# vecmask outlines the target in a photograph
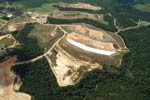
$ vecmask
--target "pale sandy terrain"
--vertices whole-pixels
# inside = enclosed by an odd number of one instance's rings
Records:
[[[76,8],[80,8],[94,10],[101,10],[102,8],[98,6],[94,6],[90,4],[80,2],[76,4],[70,4],[69,7]]]
[[[8,34],[0,36],[0,40],[1,40],[10,36],[10,34]]]
[[[24,23],[13,23],[9,25],[8,26],[8,30],[9,32],[13,32],[17,30],[21,30],[24,26]]]
[[[81,43],[68,38],[67,37],[67,41],[73,45],[86,51],[87,51],[99,54],[106,55],[110,56],[116,53],[116,51],[111,51],[99,49],[91,47]]]
[[[83,44],[91,47],[104,50],[111,51],[117,51],[117,49],[115,48],[113,43],[109,42],[98,41],[91,38],[87,37],[83,35],[75,34],[69,34],[67,37],[68,41],[69,39]]]
[[[14,87],[15,84],[14,81],[17,76],[10,71],[10,70],[12,66],[12,64],[13,66],[16,60],[16,57],[11,57],[9,58],[4,61],[0,63],[0,100],[31,100],[31,96],[23,93],[15,92],[14,89],[16,90]]]
[[[48,51],[43,54],[28,61],[21,62],[17,63],[17,65],[21,64],[30,63],[34,62],[44,57],[46,57],[57,80],[58,85],[61,87],[72,85],[76,84],[83,76],[83,72],[87,72],[97,68],[102,69],[103,68],[102,63],[102,61],[107,62],[109,66],[114,65],[118,66],[121,65],[120,59],[122,59],[122,55],[120,57],[121,51],[118,50],[122,47],[114,48],[114,43],[118,43],[115,39],[114,37],[107,33],[107,31],[106,31],[91,27],[91,26],[83,24],[79,23],[81,24],[75,24],[67,25],[69,24],[61,25],[55,25],[57,26],[53,28],[55,32],[55,29],[59,29],[64,33],[63,36],[58,39],[51,47]],[[71,42],[66,40],[68,39],[72,41],[76,43],[72,45],[71,46]],[[97,57],[96,58],[92,60],[93,55]],[[71,52],[70,52],[69,48],[73,48]],[[81,52],[81,55],[78,55],[78,51],[79,52]],[[57,50],[54,54],[53,50]],[[73,53],[77,54],[77,55],[71,54]],[[85,47],[85,46],[85,45],[89,47]],[[90,50],[90,52],[86,52]],[[114,55],[112,54],[117,53]],[[119,63],[118,61],[119,58]]]
[[[82,34],[89,37],[94,39],[97,40],[111,42],[115,42],[113,41],[117,42],[116,41],[113,37],[108,34],[109,33],[103,30],[95,30],[88,27],[83,24],[84,25],[76,25],[74,26],[76,31],[76,34]],[[105,37],[107,37],[107,41],[106,38]]]
[[[94,11],[98,10],[101,10],[102,8],[98,6],[95,6],[90,4],[79,2],[75,4],[66,4],[62,2],[58,4],[59,6],[64,7],[76,8],[85,9],[96,10]]]
[[[70,85],[73,85],[77,83],[82,77],[83,76],[79,74],[81,74],[78,70],[83,66],[87,66],[87,72],[92,70],[98,68],[102,69],[102,67],[100,67],[100,65],[96,63],[92,63],[79,60],[77,60],[77,59],[73,57],[65,51],[60,47],[59,46],[57,47],[58,53],[56,56],[57,57],[56,61],[56,65],[58,66],[51,66],[52,70],[53,71],[55,76],[57,80],[58,85],[62,87]],[[51,62],[50,58],[47,57],[48,60],[50,64],[50,65],[54,62]]]
[[[104,20],[104,15],[102,14],[92,14],[87,12],[73,11],[62,11],[56,10],[54,14],[52,15],[56,18],[67,19],[72,19],[85,18],[97,21],[107,25],[108,23],[108,22]]]

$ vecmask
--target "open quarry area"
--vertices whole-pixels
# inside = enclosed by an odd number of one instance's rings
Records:
[[[149,78],[150,74],[149,59],[150,44],[149,40],[150,34],[150,20],[149,18],[150,14],[147,9],[150,2],[137,0],[0,0],[0,100],[150,100],[149,93]],[[128,1],[134,1],[132,2],[124,3]]]
[[[53,51],[48,52],[47,58],[54,73],[58,82],[59,86],[65,86],[72,85],[79,81],[79,79],[81,79],[83,74],[94,69],[103,69],[103,65],[118,67],[121,65],[122,58],[127,49],[124,43],[120,37],[116,35],[117,40],[111,35],[109,35],[113,33],[107,33],[107,31],[95,29],[90,28],[90,25],[83,24],[79,25],[73,24],[75,25],[66,25],[56,26],[65,33],[62,34],[64,34],[55,46],[52,50]],[[123,44],[118,44],[121,43]]]
[[[22,84],[20,78],[17,78],[20,83],[15,83],[15,74],[10,71],[11,65],[15,66],[34,62],[45,57],[47,60],[52,71],[56,78],[57,83],[60,87],[64,87],[77,84],[84,76],[86,74],[91,71],[95,69],[101,70],[106,69],[114,69],[113,73],[118,73],[114,68],[120,68],[122,61],[124,55],[128,50],[123,40],[119,35],[109,31],[104,30],[88,24],[83,23],[61,24],[49,24],[47,20],[48,14],[44,14],[36,12],[28,12],[11,20],[7,24],[3,25],[2,30],[3,33],[11,33],[4,35],[0,36],[0,41],[6,38],[12,39],[15,42],[13,43],[7,40],[8,47],[5,47],[5,49],[20,48],[24,48],[28,51],[22,51],[26,54],[28,52],[31,56],[23,58],[23,62],[20,58],[24,55],[18,55],[18,60],[14,57],[9,59],[5,61],[1,64],[1,78],[2,83],[1,88],[1,92],[0,98],[14,98],[14,100],[26,100],[30,100],[30,96],[24,93],[16,92],[14,90],[15,87],[21,87]],[[74,12],[68,11],[63,11],[56,9],[49,15],[52,17],[62,19],[83,19],[85,18],[96,21],[99,21],[107,26],[108,22],[104,20],[104,14],[92,14],[87,12],[73,11]],[[85,3],[71,4],[58,3],[54,6],[75,8],[92,10],[95,11],[100,10],[103,8],[90,5]],[[12,59],[16,60],[11,64],[6,62]],[[28,45],[32,42],[34,44],[32,51],[26,48],[32,48],[32,44]],[[19,99],[21,95],[24,96],[24,99]],[[37,54],[32,54],[32,52],[40,52]],[[5,63],[9,64],[6,67],[3,63]],[[7,44],[2,42],[1,45],[5,45]],[[111,16],[108,12],[106,15]],[[4,96],[9,93],[11,95]],[[20,50],[16,52],[21,52]]]
[[[121,66],[122,58],[123,56],[128,50],[124,42],[120,36],[111,32],[101,29],[95,27],[87,24],[82,23],[70,24],[54,25],[56,24],[41,24],[40,22],[36,22],[32,17],[30,22],[25,22],[25,20],[18,20],[17,17],[14,21],[13,19],[13,24],[9,24],[4,27],[4,31],[5,30],[12,32],[12,36],[16,38],[17,39],[19,35],[22,35],[20,33],[24,32],[23,30],[28,28],[31,24],[32,27],[27,35],[26,34],[27,38],[33,38],[37,40],[37,45],[44,50],[43,54],[36,57],[36,56],[30,60],[27,60],[23,62],[19,62],[16,64],[22,64],[36,61],[37,60],[43,58],[41,57],[46,57],[53,72],[57,80],[59,86],[63,86],[62,87],[76,84],[83,76],[85,74],[90,71],[94,69],[103,69],[103,66],[118,68]],[[26,16],[22,18],[25,19],[29,18],[28,14]],[[21,42],[17,44],[21,44],[22,40],[14,40],[19,42]],[[14,33],[17,29],[19,31],[18,33]],[[20,16],[19,19],[21,18]],[[0,36],[3,37],[5,36]]]

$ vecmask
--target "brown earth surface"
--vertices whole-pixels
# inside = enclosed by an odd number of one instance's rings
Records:
[[[17,59],[15,58],[17,57],[8,57],[8,58],[3,61],[4,62],[0,62],[0,100],[30,100],[31,98],[32,97],[28,95],[23,93],[15,92],[14,89],[14,84],[15,86],[14,80],[18,77],[13,73],[11,72],[11,68],[15,63]]]
[[[101,10],[102,8],[98,6],[95,6],[90,4],[79,2],[75,4],[66,4],[62,2],[58,4],[59,6],[64,7],[77,8],[84,9],[97,10]]]

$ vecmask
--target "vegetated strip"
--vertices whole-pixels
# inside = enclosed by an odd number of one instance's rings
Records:
[[[104,10],[105,9],[97,10],[93,10],[80,8],[76,8],[66,7],[62,7],[55,5],[52,6],[55,7],[59,9],[61,11],[79,11],[86,12],[94,14],[102,14],[108,12]]]
[[[18,30],[14,32],[12,32],[12,34],[16,40],[20,42],[22,45],[20,47],[16,48],[15,53],[17,56],[17,57],[20,61],[24,61],[29,60],[38,56],[42,54],[43,54],[43,49],[39,47],[37,40],[34,38],[32,38],[28,37],[28,35],[32,30],[34,28],[34,24],[32,23],[27,23],[22,30]]]
[[[70,19],[63,19],[51,17],[48,17],[48,23],[51,24],[64,24],[79,23],[84,23],[92,25],[96,27],[104,29],[108,31],[115,32],[117,31],[116,27],[113,25],[108,24],[110,25],[106,25],[102,23],[89,19],[85,18]]]

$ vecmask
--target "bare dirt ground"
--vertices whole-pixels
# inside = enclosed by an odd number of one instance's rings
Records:
[[[57,47],[57,52],[58,52],[56,56],[57,57],[56,60],[56,66],[52,66],[53,62],[51,60],[51,56],[49,57],[47,56],[48,61],[51,65],[52,70],[54,73],[54,74],[56,77],[58,85],[62,87],[70,85],[73,85],[79,81],[79,78],[80,80],[82,76],[80,75],[84,73],[82,73],[79,71],[82,66],[86,66],[87,69],[86,72],[89,71],[94,70],[92,69],[100,68],[101,70],[102,66],[101,68],[100,65],[96,63],[92,63],[84,61],[79,60],[72,56],[61,48],[58,44]]]
[[[70,46],[69,42],[65,41],[68,45],[67,45],[61,40],[65,39],[64,40],[68,38],[81,42],[88,45],[92,45],[95,47],[112,50],[118,50],[113,47],[113,43],[116,42],[115,39],[104,31],[100,30],[91,29],[85,25],[84,24],[82,25],[57,25],[53,28],[58,29],[59,29],[63,32],[63,36],[56,41],[50,48],[49,50],[42,55],[39,56],[28,61],[16,63],[16,64],[20,64],[29,63],[33,62],[44,57],[46,57],[48,61],[57,80],[58,85],[63,87],[64,86],[73,85],[79,81],[82,77],[82,75],[81,75],[84,71],[87,72],[92,70],[96,68],[98,68],[102,69],[102,62],[107,63],[109,64],[107,65],[120,65],[120,62],[116,61],[113,60],[117,59],[121,59],[120,57],[104,56],[99,57],[100,55],[95,54],[87,52],[76,48],[76,47]],[[52,52],[56,47],[58,52],[55,56],[55,64],[53,64],[51,56]],[[59,45],[61,44],[69,47],[66,49]],[[91,59],[94,55],[95,59],[96,60],[91,60]],[[76,56],[72,55],[72,53],[73,53],[77,54]],[[76,49],[71,49],[71,53],[70,50],[71,47],[75,48]],[[79,58],[85,58],[90,60],[81,59]],[[79,57],[78,54],[79,53],[82,52],[81,54]],[[83,69],[82,68],[83,67],[85,67],[86,71]],[[98,63],[94,61],[96,61],[97,59]],[[83,55],[82,55],[84,52],[85,54]],[[105,48],[101,47],[104,46]],[[106,58],[106,60],[103,59]],[[77,70],[80,69],[82,70]],[[87,54],[88,53],[88,57]]]
[[[75,4],[66,4],[62,2],[58,4],[59,6],[64,7],[77,8],[84,9],[97,10],[101,10],[102,8],[98,6],[95,6],[90,4],[79,2]]]
[[[108,23],[109,22],[105,21],[104,16],[103,14],[92,14],[87,12],[73,11],[62,11],[56,10],[54,14],[53,12],[53,16],[56,18],[67,19],[72,19],[85,18],[100,22],[106,25],[108,25]]]
[[[15,58],[17,57],[12,57],[8,58],[4,61],[0,63],[0,100],[30,100],[31,98],[32,97],[28,95],[23,93],[15,92],[14,89],[14,83],[15,85],[14,81],[17,76],[11,72],[11,68],[15,63],[17,59]]]
[[[9,34],[4,35],[0,36],[0,40],[4,39],[5,38],[9,37]]]
[[[83,35],[75,34],[69,34],[67,37],[67,38],[81,43],[91,47],[105,50],[113,51],[117,51],[117,49],[119,49],[119,45],[117,45],[118,48],[116,48],[114,47],[114,43],[110,42],[108,42],[98,41],[91,38],[87,37]]]

